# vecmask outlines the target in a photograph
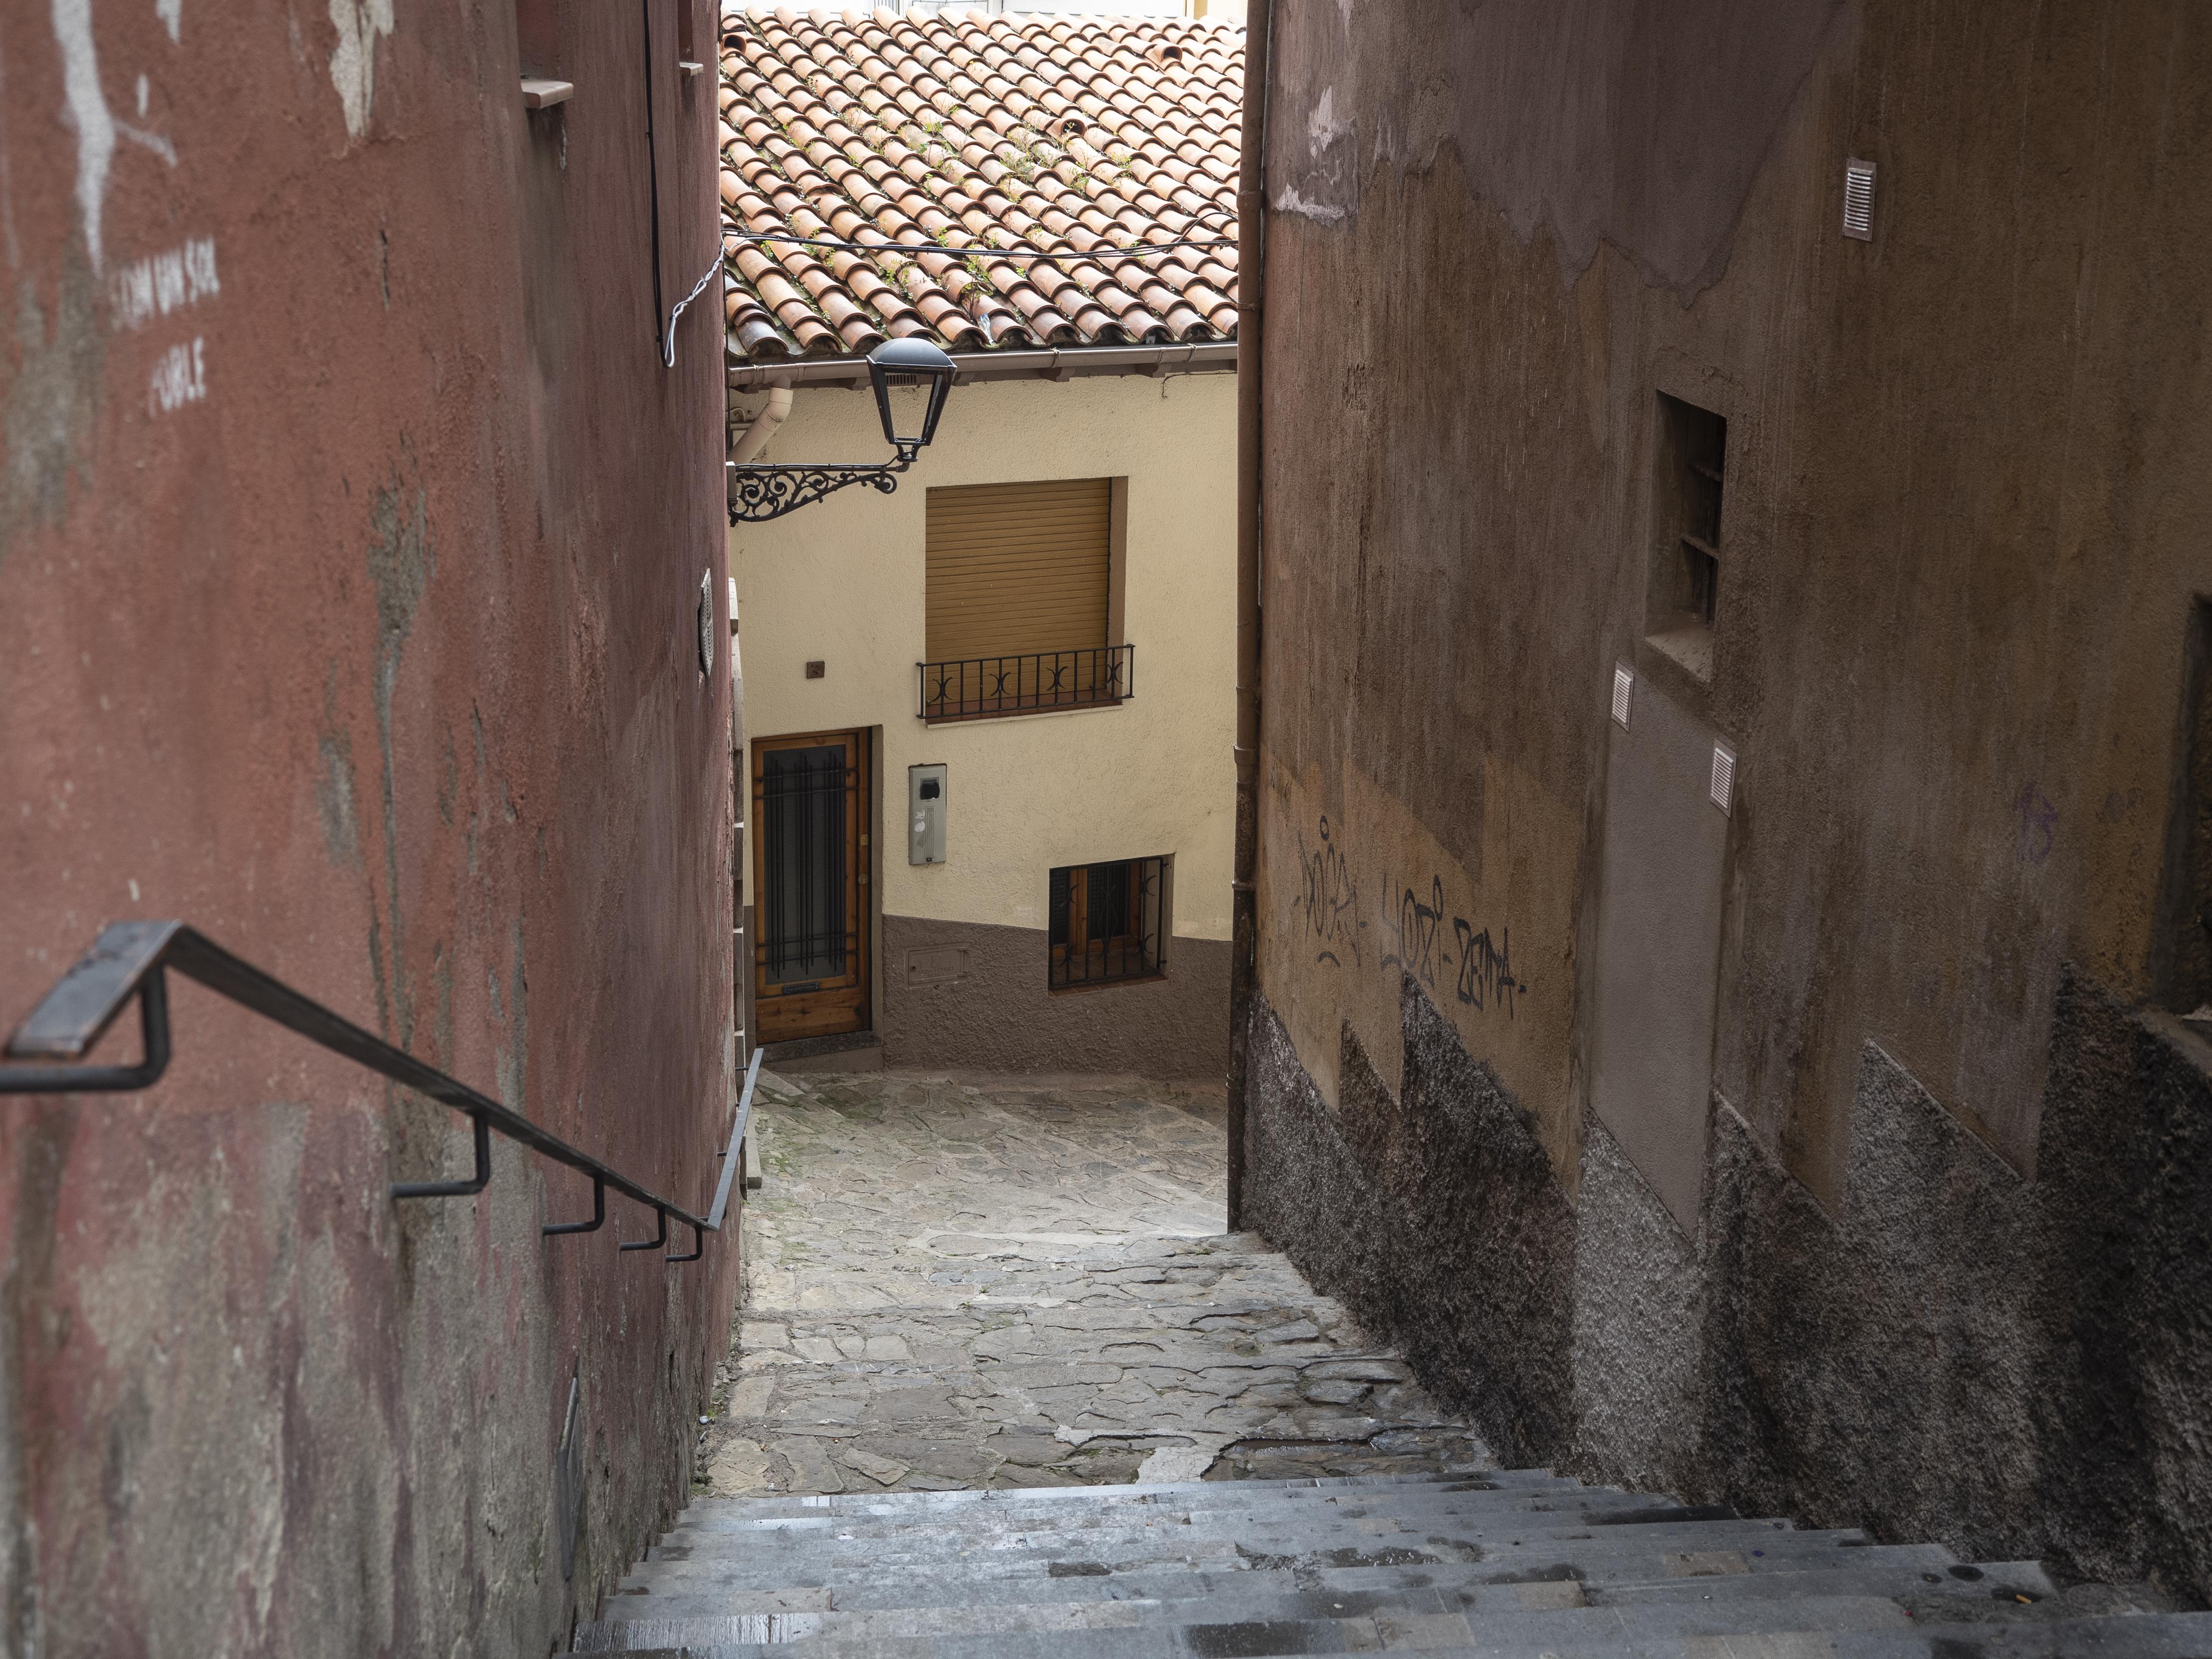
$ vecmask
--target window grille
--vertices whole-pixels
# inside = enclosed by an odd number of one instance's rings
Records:
[[[1050,873],[1048,985],[1055,989],[1155,977],[1164,972],[1168,915],[1168,859],[1157,857],[1054,868]]]

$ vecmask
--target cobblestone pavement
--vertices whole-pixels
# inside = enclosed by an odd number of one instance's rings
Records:
[[[726,1496],[1443,1471],[1492,1467],[1488,1452],[1465,1422],[1440,1413],[1394,1352],[1377,1347],[1256,1235],[1224,1235],[1224,1113],[1218,1089],[878,1073],[781,1079],[763,1072],[753,1117],[765,1178],[744,1210],[744,1296],[702,1446],[702,1490]]]

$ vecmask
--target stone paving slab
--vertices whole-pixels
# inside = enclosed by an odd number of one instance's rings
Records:
[[[1225,1235],[1224,1119],[1219,1090],[879,1073],[786,1078],[763,1072],[752,1118],[765,1180],[743,1212],[744,1295],[729,1358],[718,1374],[717,1411],[702,1437],[702,1492],[741,1497],[1118,1485],[1136,1482],[1483,1471],[1494,1462],[1471,1426],[1428,1398],[1404,1365],[1257,1237]]]

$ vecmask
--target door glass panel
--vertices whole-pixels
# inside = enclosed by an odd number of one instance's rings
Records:
[[[770,982],[842,978],[846,974],[848,946],[846,838],[848,750],[842,744],[768,750],[763,756],[764,915],[761,927]]]

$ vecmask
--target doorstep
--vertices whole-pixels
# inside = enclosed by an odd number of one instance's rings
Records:
[[[763,1044],[763,1064],[781,1073],[808,1073],[878,1072],[884,1068],[880,1036],[871,1030],[848,1033]]]

